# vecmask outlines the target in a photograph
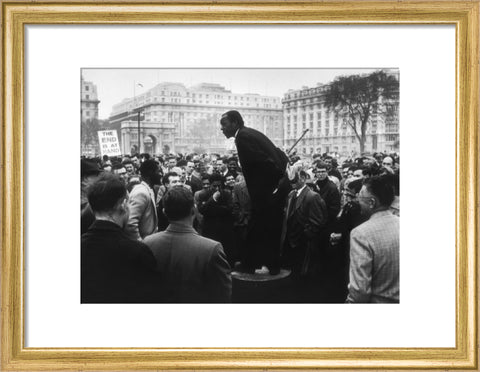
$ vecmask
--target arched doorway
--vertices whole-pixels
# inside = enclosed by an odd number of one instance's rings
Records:
[[[144,151],[145,153],[149,153],[150,155],[154,155],[155,153],[157,142],[157,138],[153,135],[149,134],[151,135],[147,135],[144,139]]]

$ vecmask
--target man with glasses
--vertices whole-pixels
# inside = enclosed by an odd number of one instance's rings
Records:
[[[389,208],[394,199],[394,191],[392,185],[385,177],[377,176],[365,180],[364,184],[358,195],[359,204],[363,215],[370,219],[352,230],[350,240],[350,266],[349,273],[350,281],[348,287],[347,303],[399,303],[399,218],[391,213]]]
[[[236,255],[234,251],[233,228],[233,204],[232,195],[230,191],[224,189],[224,178],[221,174],[213,173],[210,177],[210,192],[207,200],[198,207],[199,212],[203,215],[203,223],[202,234],[203,236],[222,243],[225,252],[230,265],[234,266]]]
[[[315,173],[316,179],[315,186],[316,190],[320,195],[325,202],[328,212],[328,220],[329,224],[334,222],[340,210],[340,194],[334,182],[329,179],[328,174],[328,165],[322,162],[318,162],[315,169]]]
[[[334,231],[337,223],[337,217],[341,208],[341,196],[337,187],[333,181],[328,177],[328,165],[322,162],[318,162],[315,169],[315,175],[317,179],[315,186],[316,190],[324,201],[327,209],[327,220],[321,234],[319,247],[321,266],[322,282],[324,286],[323,290],[326,302],[338,302],[337,289],[335,285],[340,271],[338,265],[341,255],[341,251],[336,249],[331,249],[329,238]]]
[[[293,177],[290,181],[293,189],[288,196],[286,211],[284,217],[281,239],[282,259],[284,265],[291,269],[294,291],[297,302],[317,302],[320,294],[319,285],[321,258],[319,254],[319,238],[327,220],[327,213],[325,204],[319,194],[313,191],[307,186],[308,174],[303,168],[299,167],[291,172]]]
[[[203,204],[207,202],[210,196],[210,175],[206,174],[201,175],[202,189],[198,191],[194,194],[194,210],[195,214],[194,227],[200,235],[203,231],[203,216],[199,210],[203,205]]]
[[[368,219],[361,213],[361,209],[356,196],[362,187],[363,179],[355,179],[348,183],[343,192],[345,202],[337,219],[337,223],[333,232],[330,236],[330,243],[336,253],[336,259],[331,266],[335,266],[335,278],[333,287],[335,296],[334,300],[337,302],[343,302],[348,294],[349,272],[350,240],[350,231]]]

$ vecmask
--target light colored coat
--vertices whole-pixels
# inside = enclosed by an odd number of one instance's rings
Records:
[[[154,233],[158,230],[158,222],[155,199],[153,190],[148,185],[148,184],[142,181],[142,182],[134,187],[129,197],[129,219],[126,227],[126,231],[129,237],[136,240],[143,240],[145,237]]]
[[[371,302],[378,303],[399,303],[399,218],[388,211],[381,211],[373,214],[370,219],[352,230],[350,238],[350,282],[348,286],[349,292],[346,302],[365,303]]]
[[[166,230],[147,237],[144,242],[152,251],[157,263],[156,268],[167,290],[166,297],[166,302],[202,303],[223,302],[230,302],[232,286],[230,271],[231,271],[221,244],[213,240],[200,236],[191,226],[172,221]]]

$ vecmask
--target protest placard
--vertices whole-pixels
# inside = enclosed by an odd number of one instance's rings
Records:
[[[116,130],[108,130],[104,131],[98,131],[99,141],[100,148],[102,156],[106,155],[111,156],[116,156],[121,155],[121,152],[118,139]]]

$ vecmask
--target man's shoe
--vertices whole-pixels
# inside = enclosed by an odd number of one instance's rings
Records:
[[[255,272],[255,274],[261,275],[265,275],[269,274],[269,271],[267,267],[266,266],[262,266],[260,269],[256,269]]]

